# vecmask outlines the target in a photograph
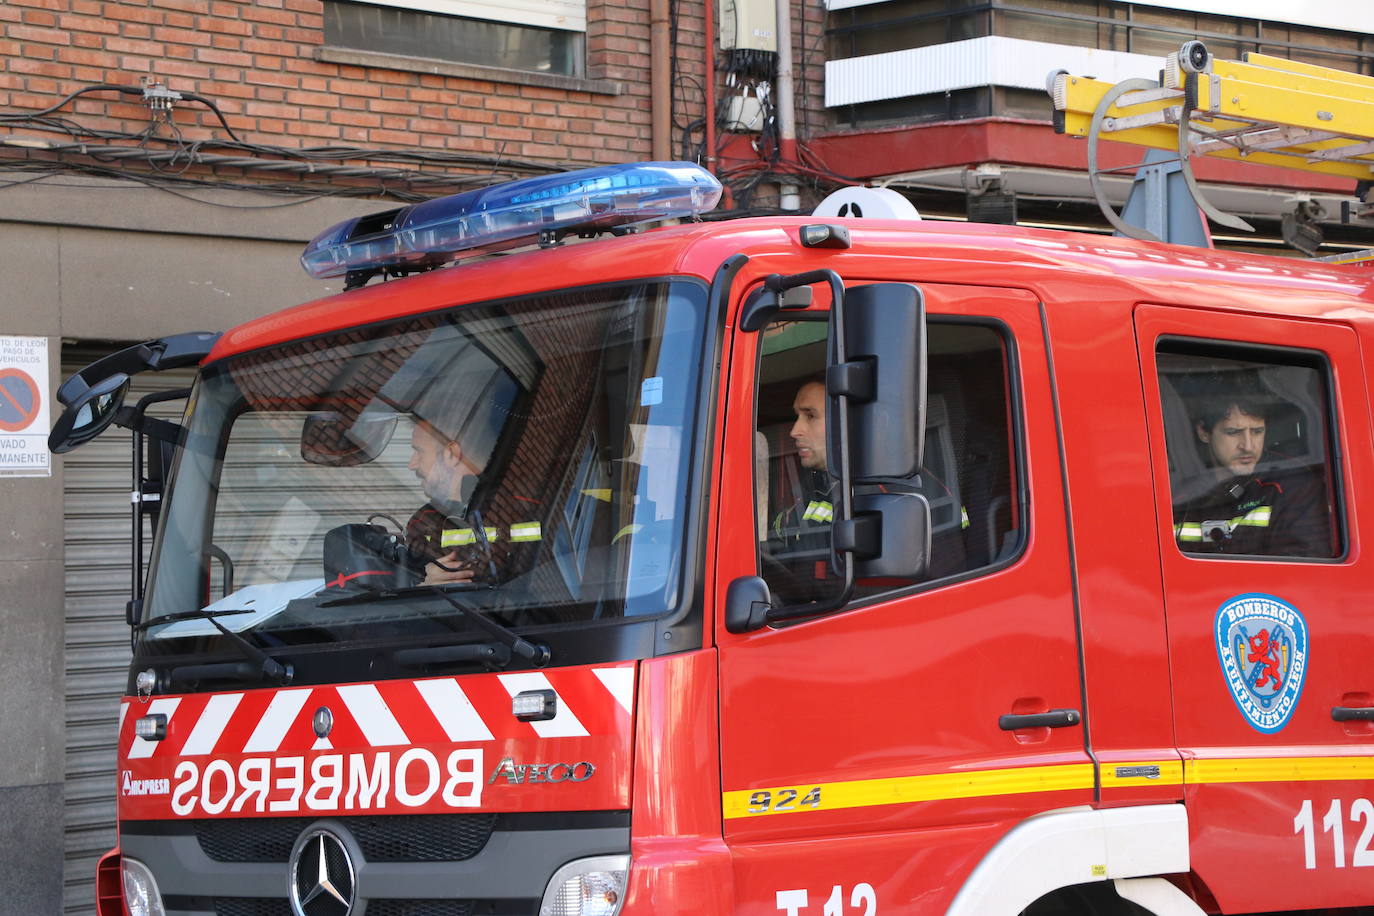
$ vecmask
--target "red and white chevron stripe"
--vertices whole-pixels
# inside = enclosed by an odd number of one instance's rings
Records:
[[[586,806],[615,805],[627,798],[636,664],[629,664],[307,687],[158,697],[146,702],[127,697],[120,710],[121,817],[172,817],[167,804],[182,783],[205,776],[204,792],[214,797],[221,775],[232,786],[268,779],[262,800],[275,799],[276,778],[261,775],[277,765],[300,768],[308,790],[316,758],[327,757],[329,766],[360,768],[410,759],[395,776],[397,785],[425,776],[428,758],[441,767],[454,748],[474,749],[461,756],[465,766],[482,766],[481,808],[536,810],[527,799],[553,784],[540,779],[512,780],[510,766],[488,782],[487,775],[502,760],[515,767],[586,764],[578,773],[596,774],[561,788],[564,804],[580,799]],[[522,722],[512,715],[512,696],[529,690],[553,690],[557,697],[556,716],[546,721]],[[155,713],[167,717],[166,736],[153,742],[134,735],[134,721]],[[319,708],[328,707],[334,724],[327,737],[316,737],[311,721]],[[267,807],[244,803],[242,814],[251,815]],[[417,764],[412,749],[424,749]]]
[[[155,698],[145,705],[126,699],[120,713],[122,759],[135,760],[156,757],[196,757],[217,754],[268,754],[339,748],[376,748],[447,743],[462,744],[500,739],[574,737],[613,733],[628,723],[633,701],[634,667],[620,666],[382,682]],[[511,697],[523,691],[553,689],[558,697],[557,714],[553,719],[529,723],[516,720],[511,713]],[[167,736],[158,742],[135,737],[129,711],[134,719],[155,713],[167,716]],[[323,705],[332,711],[334,726],[329,738],[316,739],[311,724],[314,711]]]

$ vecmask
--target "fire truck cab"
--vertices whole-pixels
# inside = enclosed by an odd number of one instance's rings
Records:
[[[130,607],[135,653],[119,721],[119,845],[100,865],[102,914],[588,916],[682,913],[805,916],[1371,912],[1374,892],[1374,564],[1362,551],[1374,476],[1368,366],[1374,363],[1374,275],[1363,269],[1042,230],[926,222],[781,217],[697,223],[559,245],[558,189],[508,189],[501,205],[540,213],[544,247],[445,267],[444,227],[494,247],[519,235],[479,236],[471,200],[439,215],[396,211],[322,235],[304,260],[357,287],[215,335],[167,338],[92,367],[66,385],[53,447],[65,449],[120,421],[151,437],[145,493],[164,475],[152,564]],[[183,422],[160,426],[120,401],[131,372],[200,361]],[[675,193],[709,210],[711,182],[677,165]],[[601,229],[635,221],[631,208],[613,201],[578,213]],[[630,170],[615,176],[640,204],[654,197]],[[364,273],[415,273],[367,286]]]

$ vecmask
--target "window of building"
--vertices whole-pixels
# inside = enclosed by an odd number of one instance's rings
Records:
[[[932,545],[928,574],[919,580],[856,581],[855,597],[863,598],[996,566],[1015,555],[1021,543],[1021,513],[1014,496],[1016,475],[1008,377],[1008,348],[1002,332],[988,324],[932,321],[928,327],[928,395],[923,468],[912,478],[861,483],[857,486],[921,493],[931,507]],[[756,413],[755,452],[759,569],[780,606],[834,598],[840,587],[830,546],[830,524],[835,512],[836,482],[827,469],[823,384],[828,328],[822,320],[775,321],[762,334]]]
[[[1174,531],[1179,549],[1188,554],[1329,558],[1339,556],[1342,550],[1331,442],[1332,418],[1328,368],[1322,356],[1309,351],[1245,350],[1173,338],[1158,346],[1157,365],[1169,466]]]
[[[579,0],[526,0],[509,4],[494,4],[473,0],[415,0],[361,3],[325,0],[325,43],[334,47],[576,77],[585,75],[585,4]]]

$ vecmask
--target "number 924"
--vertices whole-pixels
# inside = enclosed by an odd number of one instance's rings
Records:
[[[819,808],[822,798],[820,787],[812,787],[803,795],[800,789],[761,790],[750,793],[748,811],[752,814],[773,813],[800,810],[803,806],[814,809]]]

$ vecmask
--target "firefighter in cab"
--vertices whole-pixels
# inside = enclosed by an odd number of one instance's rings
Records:
[[[1197,399],[1191,423],[1207,469],[1195,490],[1200,493],[1176,506],[1174,524],[1179,545],[1185,552],[1278,556],[1311,556],[1328,537],[1323,481],[1309,468],[1286,468],[1281,454],[1265,448],[1271,421],[1283,405],[1257,386],[1220,385]]]

